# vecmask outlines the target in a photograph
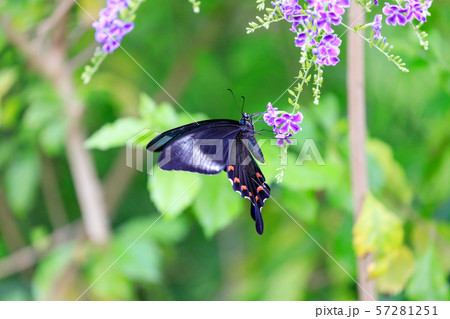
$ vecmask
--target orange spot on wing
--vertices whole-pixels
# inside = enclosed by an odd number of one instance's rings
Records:
[[[257,189],[257,191],[258,193],[263,190],[263,187],[261,186],[260,185]]]
[[[263,176],[261,174],[257,172],[256,174],[257,178],[261,178]]]
[[[249,192],[249,195],[250,197],[253,196],[251,192]]]
[[[241,187],[241,191],[247,190],[247,186],[243,185]]]
[[[256,195],[255,200],[258,201],[259,199],[258,195],[257,197]]]
[[[231,165],[228,166],[228,171],[232,171],[230,170],[234,171],[234,167]]]
[[[236,177],[234,179],[234,183],[240,183],[240,179]]]

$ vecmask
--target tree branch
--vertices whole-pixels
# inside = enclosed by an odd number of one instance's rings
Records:
[[[110,232],[109,223],[102,191],[91,154],[84,146],[85,134],[81,119],[84,106],[78,98],[73,80],[73,74],[66,60],[66,46],[62,43],[52,42],[51,47],[47,50],[33,43],[23,34],[14,29],[8,18],[2,16],[0,20],[8,40],[22,52],[28,63],[50,81],[61,99],[68,121],[68,129],[66,135],[66,149],[68,161],[83,219],[84,224],[88,238],[95,244],[106,244],[109,240]],[[65,28],[66,19],[61,18],[63,25],[57,27]]]
[[[37,29],[36,36],[37,34],[37,43],[42,44],[44,38],[49,34],[52,29],[55,29],[55,27],[68,13],[75,3],[73,0],[60,0],[58,5],[51,16],[41,22]]]
[[[359,218],[365,197],[368,191],[368,179],[365,147],[366,139],[365,87],[364,70],[364,42],[359,36],[349,31],[347,42],[347,93],[349,124],[350,154],[351,176],[354,212],[354,218],[355,222]],[[358,286],[358,292],[359,300],[371,300],[378,298],[374,281],[368,278],[368,266],[372,260],[372,256],[368,255],[363,258],[357,258],[358,283],[362,286]],[[364,10],[352,1],[349,12],[349,25],[355,24],[358,19],[358,24],[364,24]]]
[[[0,279],[7,277],[26,270],[38,263],[41,258],[48,252],[66,243],[83,237],[83,228],[81,222],[75,222],[65,226],[55,231],[46,238],[42,239],[42,242],[47,243],[44,248],[38,249],[32,246],[28,246],[20,249],[0,260]]]
[[[53,229],[57,229],[67,224],[68,222],[67,215],[61,195],[56,174],[55,175],[54,167],[52,161],[48,157],[42,156],[42,165],[41,163],[42,171],[42,176],[41,180],[42,186],[42,192],[43,196],[48,212],[50,222],[52,225]]]
[[[22,234],[17,224],[13,214],[9,208],[2,186],[0,184],[0,229],[6,243],[11,252],[19,249],[25,245],[25,239]]]

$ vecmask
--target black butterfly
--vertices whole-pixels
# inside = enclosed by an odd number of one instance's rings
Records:
[[[255,222],[257,234],[263,234],[263,220],[260,212],[266,199],[270,197],[270,187],[265,183],[265,179],[260,169],[252,155],[259,161],[264,163],[264,158],[260,148],[254,136],[256,135],[252,118],[260,113],[250,115],[244,113],[239,121],[223,119],[202,121],[185,125],[165,132],[154,138],[147,146],[147,150],[154,152],[162,152],[158,161],[159,167],[164,170],[177,170],[194,172],[211,175],[226,171],[234,190],[251,201],[251,216]]]

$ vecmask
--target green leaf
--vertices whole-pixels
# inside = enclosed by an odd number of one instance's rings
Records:
[[[281,196],[279,200],[289,213],[290,212],[298,216],[301,222],[306,222],[310,223],[316,220],[318,211],[318,199],[317,199],[314,191],[298,192],[294,192],[288,189],[283,189]]]
[[[36,193],[40,175],[40,164],[38,156],[36,152],[28,150],[24,150],[16,156],[15,160],[11,162],[5,173],[5,190],[8,202],[15,213],[22,216],[30,209],[31,209]]]
[[[353,242],[356,254],[360,257],[362,257],[369,253],[373,253],[375,258],[374,264],[369,265],[369,270],[372,276],[379,276],[387,270],[388,259],[384,258],[390,258],[397,253],[403,241],[404,233],[401,220],[391,211],[375,198],[372,194],[368,193],[366,196],[361,213],[354,227],[353,232],[354,235]]]
[[[178,115],[173,106],[170,103],[164,102],[159,104],[155,111],[151,113],[151,116],[147,120],[148,125],[154,130],[163,132],[164,131],[175,127],[179,125],[179,120]]]
[[[17,80],[17,72],[15,68],[14,67],[10,67],[8,68],[4,68],[4,69],[0,71],[0,110],[2,106],[2,102],[3,98],[6,94],[11,88]]]
[[[37,132],[41,129],[47,124],[52,121],[62,120],[62,117],[59,112],[60,111],[59,107],[51,102],[47,101],[34,101],[26,110],[23,120],[24,129],[33,132]]]
[[[22,101],[21,97],[17,95],[9,96],[5,101],[4,101],[0,111],[0,127],[3,129],[9,129],[13,128],[21,122],[19,122],[21,114],[24,107],[23,101]]]
[[[121,118],[112,123],[106,124],[97,131],[90,137],[85,141],[85,146],[90,149],[94,149],[105,150],[116,147],[123,146],[134,136],[141,131],[147,127],[141,120],[134,118]]]
[[[294,191],[315,190],[333,189],[337,186],[342,176],[342,169],[341,165],[325,160],[326,165],[319,165],[314,161],[303,162],[303,165],[298,165],[292,164],[288,166],[283,182],[288,188]]]
[[[195,200],[194,205],[194,212],[199,222],[203,229],[205,236],[210,237],[231,223],[242,211],[242,205],[243,201],[238,193],[233,192],[230,184],[226,182],[224,174],[208,176],[202,180],[202,191]],[[249,211],[249,203],[246,199],[245,203],[248,205],[245,210]]]
[[[267,289],[264,293],[264,300],[280,300],[284,301],[289,300],[304,300],[306,297],[308,284],[313,268],[310,260],[293,260],[291,259],[282,264],[278,268],[271,270],[270,276],[264,279],[267,285]]]
[[[61,120],[59,121],[55,121],[51,123],[43,128],[39,135],[39,142],[42,149],[46,154],[50,156],[54,156],[60,154],[64,148],[66,133],[66,125],[65,121]]]
[[[114,248],[114,253],[111,257],[114,258],[114,255],[119,256],[127,250],[127,251],[119,260],[116,265],[118,268],[126,278],[139,282],[148,282],[146,283],[158,282],[161,278],[161,253],[158,247],[147,233],[151,231],[150,229],[136,242],[139,237],[151,224],[142,224],[145,228],[144,230],[138,229],[135,224],[127,223],[121,227],[113,242]],[[130,248],[129,248],[134,241],[136,243]]]
[[[61,280],[61,276],[63,276],[65,270],[72,265],[75,246],[71,243],[58,248],[54,250],[37,264],[37,267],[32,280],[32,292],[35,300],[50,300],[54,299],[53,293],[58,280]]]
[[[16,148],[16,145],[12,139],[9,139],[3,138],[1,143],[0,144],[0,168],[8,162],[12,157]]]
[[[88,299],[97,300],[135,300],[132,281],[128,279],[121,269],[115,264],[91,287],[87,293]],[[90,264],[86,270],[86,277],[88,284],[92,283],[102,275],[120,255],[124,251],[114,250],[115,254],[107,252],[106,253],[96,252],[94,256],[90,256]]]
[[[151,122],[155,111],[156,111],[157,107],[156,102],[150,97],[146,94],[145,93],[141,93],[139,97],[140,97],[139,108],[139,114],[142,118],[143,120],[147,122]]]
[[[167,216],[172,217],[176,216],[189,206],[191,205],[200,189],[201,182],[199,174],[194,174],[189,172],[175,171],[165,171],[160,169],[156,169],[153,176],[149,176],[148,181],[148,189],[150,193],[150,197],[153,202],[159,211]]]
[[[151,237],[156,241],[160,243],[167,244],[173,244],[178,242],[183,239],[186,235],[188,230],[188,220],[184,216],[180,216],[174,219],[161,219],[156,221],[159,216],[140,217],[136,217],[129,221],[126,226],[132,233],[136,234],[140,234],[146,230],[150,226],[152,227],[147,231],[145,236]]]
[[[434,243],[430,241],[427,249],[424,254],[418,256],[415,270],[409,283],[406,289],[407,296],[412,300],[424,301],[425,300],[449,300],[449,287],[446,279],[446,275],[442,268],[434,247]]]
[[[381,141],[373,139],[367,141],[367,150],[373,159],[375,159],[382,168],[385,182],[384,189],[388,194],[393,195],[401,204],[410,205],[413,197],[413,194],[410,186],[405,174],[404,170],[399,163],[395,161],[391,147],[387,144]]]
[[[395,295],[401,292],[405,287],[414,270],[415,262],[414,257],[410,249],[406,246],[402,246],[398,251],[396,255],[389,261],[389,265],[385,273],[377,278],[377,285],[379,292],[384,294]]]
[[[425,170],[430,172],[428,177],[421,187],[419,195],[424,204],[433,207],[435,206],[437,202],[448,200],[448,195],[450,192],[450,185],[448,176],[450,176],[450,149],[445,146],[441,146],[443,147],[439,157],[435,156],[430,158],[429,163],[429,167]],[[433,154],[435,151],[427,151]],[[446,138],[444,143],[448,143]]]
[[[134,300],[133,282],[140,283],[155,283],[160,281],[162,277],[162,253],[153,238],[152,233],[156,228],[158,224],[165,221],[159,221],[152,226],[156,219],[153,217],[138,217],[122,225],[113,238],[111,243],[107,249],[100,251],[96,248],[92,249],[89,261],[87,274],[89,281],[93,281],[107,269],[110,268],[104,275],[90,290],[88,294],[96,299],[105,300]]]

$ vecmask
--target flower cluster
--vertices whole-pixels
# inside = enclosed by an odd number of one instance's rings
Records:
[[[124,36],[133,30],[134,26],[134,22],[126,22],[118,18],[119,14],[122,9],[128,8],[129,5],[127,0],[107,0],[107,7],[101,10],[99,14],[99,21],[94,22],[92,26],[96,31],[95,36],[96,41],[103,45],[102,48],[103,52],[107,53],[111,53],[119,47],[120,43]]]
[[[412,23],[415,19],[421,23],[426,22],[426,18],[429,14],[428,10],[431,5],[433,0],[408,0],[403,8],[400,4],[396,5],[392,5],[386,2],[382,10],[383,14],[387,16],[386,20],[386,24],[394,26],[398,24],[403,26],[408,23]]]
[[[376,14],[374,18],[374,20],[372,24],[372,29],[374,32],[373,39],[382,39],[383,37],[381,36],[382,20],[382,15],[380,14]]]
[[[339,47],[342,42],[334,33],[333,27],[342,23],[342,16],[350,5],[350,0],[306,0],[306,4],[302,7],[297,0],[283,0],[272,2],[272,5],[280,10],[285,20],[292,23],[291,31],[296,33],[295,45],[301,48],[305,52],[310,50],[314,56],[315,63],[320,66],[325,65],[336,65],[339,61],[338,57],[340,52]]]
[[[404,26],[409,23],[412,24],[416,20],[420,23],[426,22],[426,17],[431,14],[428,11],[431,5],[433,0],[407,0],[404,7],[400,4],[392,5],[386,2],[381,12],[386,16],[385,21],[387,25],[391,25],[394,26],[399,25]],[[381,36],[382,20],[383,14],[376,14],[372,23],[370,23],[373,32],[372,39],[383,39],[383,43],[387,40]],[[373,3],[378,6],[378,2]]]
[[[289,138],[294,134],[301,130],[299,123],[302,123],[303,116],[299,111],[295,114],[289,114],[282,111],[278,111],[278,108],[274,108],[270,102],[269,102],[267,106],[267,110],[264,115],[264,120],[268,125],[272,127],[277,139],[277,145],[281,147],[286,143],[289,144],[293,142]]]

